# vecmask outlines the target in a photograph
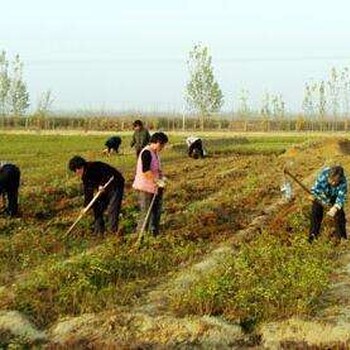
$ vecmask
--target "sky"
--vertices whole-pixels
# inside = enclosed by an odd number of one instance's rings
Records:
[[[252,107],[259,109],[264,92],[282,95],[288,110],[300,111],[305,82],[327,79],[332,67],[342,68],[350,65],[350,27],[349,22],[350,4],[348,0],[321,1],[317,0],[295,0],[291,1],[271,0],[122,0],[62,0],[58,1],[40,0],[8,0],[1,3],[0,40],[0,50],[4,50],[11,61],[17,53],[24,65],[24,76],[31,98],[31,108],[35,109],[42,93],[50,90],[55,99],[51,107],[56,110],[79,110],[160,112],[187,111],[183,96],[189,74],[186,62],[190,51],[197,42],[209,48],[215,76],[224,95],[224,111],[231,111],[238,108],[238,97],[242,89],[248,90]]]

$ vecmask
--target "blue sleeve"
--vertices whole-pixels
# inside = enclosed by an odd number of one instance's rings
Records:
[[[325,169],[320,173],[311,189],[311,192],[316,198],[318,200],[324,204],[330,204],[330,200],[331,199],[326,196],[325,191],[328,185],[328,170],[330,169]]]
[[[347,196],[347,182],[345,178],[344,181],[341,182],[338,187],[338,192],[337,197],[335,203],[341,207],[343,207]]]

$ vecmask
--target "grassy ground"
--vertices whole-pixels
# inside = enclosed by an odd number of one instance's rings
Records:
[[[309,159],[297,156],[317,141],[309,135],[252,135],[206,134],[204,143],[209,152],[209,157],[200,161],[187,158],[183,134],[169,134],[171,144],[162,152],[162,165],[169,182],[165,195],[161,238],[147,238],[140,250],[134,248],[136,237],[134,231],[137,215],[136,196],[131,187],[136,159],[129,147],[131,134],[124,133],[120,154],[107,158],[101,154],[106,135],[96,134],[73,135],[1,134],[0,153],[3,159],[17,164],[22,169],[22,182],[20,192],[21,217],[14,219],[0,218],[0,288],[2,309],[18,310],[37,327],[44,329],[53,325],[63,317],[105,312],[117,308],[124,307],[130,310],[148,303],[149,292],[162,285],[199,261],[217,247],[235,237],[236,232],[243,230],[257,217],[281,197],[280,186],[283,181],[283,168],[287,163],[302,179],[314,173],[325,161],[324,157],[316,155]],[[311,315],[318,304],[318,298],[328,286],[330,273],[336,256],[332,244],[325,240],[314,249],[305,249],[308,217],[307,204],[301,201],[292,212],[287,207],[283,216],[270,221],[268,226],[259,228],[261,235],[237,242],[237,255],[224,255],[215,269],[197,283],[175,295],[169,294],[168,312],[182,316],[220,315],[230,322],[238,321],[244,328],[253,329],[259,322],[292,316],[294,313]],[[100,160],[110,163],[123,173],[127,181],[121,221],[125,235],[123,240],[108,234],[106,238],[93,238],[90,233],[91,217],[87,216],[80,222],[68,238],[64,234],[79,213],[83,203],[79,179],[67,171],[67,161],[76,153],[90,160]],[[293,154],[284,152],[295,149]]]

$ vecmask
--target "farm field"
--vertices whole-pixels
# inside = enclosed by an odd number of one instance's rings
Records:
[[[287,203],[281,194],[280,188],[284,181],[283,170],[285,166],[309,187],[321,166],[341,163],[350,175],[350,143],[345,136],[300,134],[246,134],[210,133],[202,135],[209,154],[207,158],[195,160],[186,157],[185,134],[168,132],[170,143],[161,154],[163,170],[169,181],[165,193],[160,238],[147,237],[139,249],[135,248],[135,226],[138,213],[136,195],[131,187],[136,163],[135,155],[129,147],[131,134],[123,133],[120,154],[107,157],[101,153],[106,138],[105,134],[0,134],[0,158],[18,165],[22,172],[20,192],[20,217],[12,219],[0,216],[0,346],[28,346],[52,349],[63,348],[167,349],[172,348],[247,348],[268,347],[271,342],[272,327],[279,328],[274,322],[296,322],[297,318],[327,323],[331,317],[336,318],[340,311],[334,310],[336,296],[331,293],[333,284],[341,278],[337,271],[347,262],[347,242],[338,242],[331,237],[332,225],[325,221],[321,239],[312,245],[307,243],[310,203],[305,193],[294,183],[294,200]],[[91,215],[86,215],[68,236],[64,234],[80,213],[83,203],[80,180],[67,169],[68,160],[76,154],[90,160],[100,160],[111,164],[123,173],[126,183],[121,222],[123,238],[108,233],[104,238],[91,236]],[[335,344],[350,340],[350,334],[343,334],[343,338],[335,336],[330,341]],[[311,345],[318,344],[322,339],[310,340]],[[17,324],[16,332],[11,324]]]

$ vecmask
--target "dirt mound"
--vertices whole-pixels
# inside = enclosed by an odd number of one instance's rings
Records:
[[[324,165],[329,165],[338,163],[344,161],[344,155],[350,155],[350,140],[345,138],[333,137],[330,137],[319,140],[307,141],[303,143],[289,148],[282,156],[287,162],[303,162],[307,160],[312,168],[317,166],[316,163],[320,161]]]
[[[302,320],[297,318],[292,318],[288,320],[280,322],[274,322],[263,325],[260,330],[262,338],[262,346],[266,349],[349,349],[350,332],[347,324],[337,324],[333,325],[322,322]]]
[[[321,149],[325,152],[334,156],[337,155],[346,155],[350,154],[350,140],[349,140],[345,138],[337,138],[331,137],[333,138],[325,139],[321,144]]]
[[[60,349],[73,348],[79,342],[85,341],[84,348],[104,349],[187,349],[229,349],[236,348],[245,341],[245,337],[240,328],[217,318],[208,316],[198,317],[194,316],[182,318],[173,317],[169,315],[153,316],[141,313],[125,313],[119,310],[113,314],[105,314],[95,315],[89,314],[63,320],[50,330],[51,337],[49,347],[51,349]]]
[[[338,144],[339,146],[339,148],[342,154],[347,155],[349,155],[350,153],[350,140],[346,139],[342,139],[344,140],[340,140]]]

